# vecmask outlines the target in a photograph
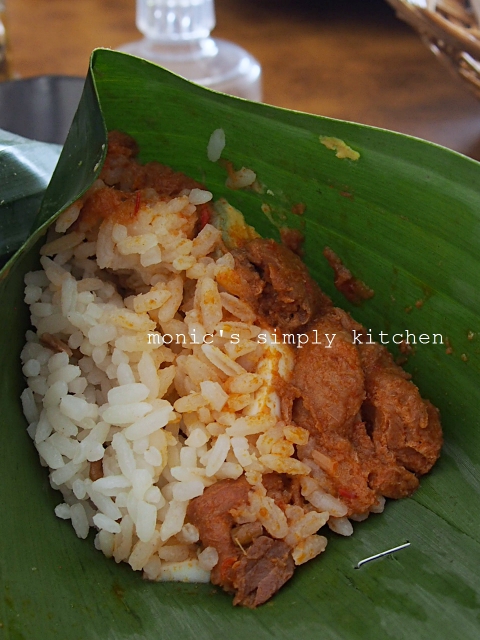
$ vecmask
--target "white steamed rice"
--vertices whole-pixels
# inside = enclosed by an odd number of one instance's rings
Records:
[[[287,377],[293,363],[289,345],[258,344],[261,329],[249,304],[222,290],[216,278],[234,270],[233,256],[222,248],[220,231],[207,223],[195,238],[191,237],[196,218],[196,206],[211,200],[211,192],[194,189],[170,200],[151,198],[129,225],[105,219],[95,237],[70,229],[80,214],[82,203],[75,203],[59,217],[41,252],[41,269],[25,275],[25,301],[30,307],[32,326],[21,355],[27,386],[21,397],[29,431],[43,465],[48,467],[51,486],[63,493],[63,500],[54,511],[59,518],[70,520],[78,537],[86,538],[91,528],[96,531],[95,546],[117,562],[125,561],[152,580],[206,581],[219,558],[215,548],[201,549],[197,527],[185,521],[187,504],[217,480],[245,475],[252,486],[249,504],[236,518],[239,523],[259,520],[269,534],[292,545],[294,561],[299,565],[324,551],[327,539],[316,532],[327,523],[336,532],[349,536],[352,530],[345,505],[322,489],[322,471],[314,460],[300,461],[293,457],[297,446],[307,443],[308,431],[281,422],[274,382],[277,372]],[[290,506],[283,512],[265,492],[261,475],[272,471],[300,475],[302,490],[309,509]],[[232,335],[239,335],[239,344],[233,344]],[[211,142],[222,146],[221,136]],[[102,188],[99,180],[92,189]]]

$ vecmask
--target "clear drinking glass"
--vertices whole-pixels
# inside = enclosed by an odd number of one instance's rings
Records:
[[[198,84],[220,91],[256,101],[261,101],[261,67],[257,60],[241,47],[231,42],[209,36],[215,25],[215,13],[213,0],[137,0],[136,19],[137,28],[144,34],[144,39],[121,46],[119,50],[150,60]]]

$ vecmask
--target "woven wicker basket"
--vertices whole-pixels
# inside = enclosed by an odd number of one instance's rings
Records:
[[[389,4],[395,8],[398,16],[416,29],[427,46],[432,51],[457,75],[463,79],[476,96],[480,99],[480,0],[386,0]]]

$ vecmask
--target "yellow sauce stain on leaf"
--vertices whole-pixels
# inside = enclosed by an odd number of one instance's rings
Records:
[[[340,159],[350,159],[356,162],[360,157],[360,153],[354,150],[346,144],[343,140],[333,137],[320,136],[319,139],[321,144],[325,146],[327,149],[332,150],[336,152],[336,157]]]

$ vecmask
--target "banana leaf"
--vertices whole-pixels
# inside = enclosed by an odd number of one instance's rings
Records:
[[[176,638],[284,639],[291,638],[347,640],[479,638],[480,623],[480,537],[478,501],[480,486],[480,293],[478,283],[480,260],[480,165],[446,149],[395,133],[253,103],[205,90],[142,60],[107,50],[94,51],[82,99],[29,240],[3,269],[0,282],[1,400],[0,458],[0,580],[5,593],[0,608],[0,635],[9,640],[101,640]],[[445,434],[443,456],[411,499],[388,501],[385,512],[355,525],[354,535],[346,539],[331,533],[325,554],[298,569],[293,579],[267,604],[254,611],[232,607],[230,597],[210,585],[148,583],[126,565],[117,565],[94,549],[92,540],[78,540],[69,524],[52,515],[61,497],[51,489],[27,433],[19,398],[24,385],[18,358],[29,319],[23,300],[23,274],[35,266],[43,232],[51,220],[88,188],[101,168],[108,129],[125,130],[139,141],[142,161],[157,159],[204,182],[216,197],[225,196],[263,236],[278,237],[281,226],[299,228],[305,232],[305,258],[314,276],[329,295],[378,336],[378,332],[443,335],[444,344],[417,344],[406,365],[424,395],[440,408]],[[328,244],[354,273],[376,292],[373,298],[355,309],[333,287],[331,271],[321,253]],[[262,189],[227,191],[225,166],[207,159],[207,140],[217,127],[225,130],[226,144],[222,156],[236,167],[254,168]],[[319,139],[337,137],[361,155],[358,159],[340,158]],[[359,560],[408,541],[410,547],[356,569]]]
[[[57,162],[61,149],[60,145],[45,143],[27,139],[0,129],[0,183],[1,187],[0,200],[0,264],[4,263],[7,257],[20,247],[28,237],[31,227],[38,212],[43,195]]]

